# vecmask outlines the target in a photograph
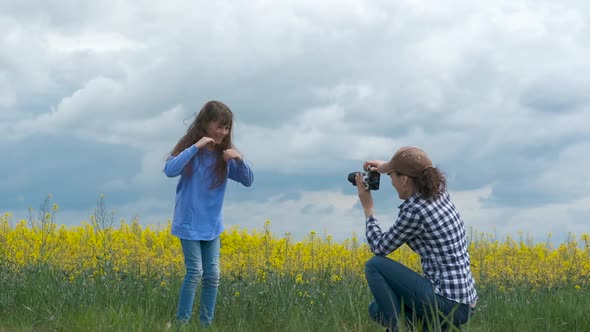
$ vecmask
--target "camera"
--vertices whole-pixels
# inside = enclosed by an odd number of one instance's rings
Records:
[[[380,177],[380,173],[376,171],[368,171],[367,169],[367,173],[361,173],[362,177],[362,179],[365,189],[370,190],[377,190],[379,189]],[[356,185],[355,177],[358,172],[353,172],[348,175],[348,181],[351,182],[355,187]]]

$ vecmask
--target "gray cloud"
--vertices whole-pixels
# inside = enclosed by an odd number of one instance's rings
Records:
[[[59,203],[74,209],[92,204],[99,194],[104,193],[118,201],[125,202],[136,198],[129,195],[135,193],[132,188],[125,188],[121,190],[110,190],[104,185],[117,179],[125,179],[133,175],[138,165],[138,151],[120,145],[98,144],[92,141],[79,140],[61,136],[31,136],[15,145],[9,144],[0,144],[0,148],[3,154],[10,157],[0,164],[0,170],[4,175],[0,188],[1,202],[0,209],[6,210],[35,207],[39,204],[48,193],[52,193],[54,197]]]
[[[569,112],[585,106],[590,108],[590,97],[587,95],[590,90],[590,81],[585,81],[588,77],[573,76],[574,80],[555,75],[547,77],[540,78],[536,81],[531,83],[523,92],[521,98],[521,103],[526,106],[543,111],[554,112]]]
[[[583,198],[590,187],[584,170],[590,162],[583,152],[590,138],[587,130],[590,46],[589,9],[587,3],[539,1],[533,6],[524,1],[475,3],[463,0],[452,7],[439,3],[334,1],[285,3],[279,2],[200,2],[178,1],[135,3],[98,2],[83,4],[51,0],[34,6],[14,1],[0,3],[0,97],[0,152],[26,165],[9,180],[2,180],[6,202],[38,195],[29,182],[42,183],[42,188],[69,188],[72,192],[108,190],[118,205],[151,215],[165,216],[164,210],[147,210],[140,200],[171,200],[174,182],[160,174],[165,157],[205,101],[216,98],[227,103],[236,114],[235,143],[255,165],[257,186],[251,193],[233,185],[227,199],[234,204],[262,204],[270,197],[282,197],[277,203],[302,202],[296,209],[334,216],[348,212],[307,201],[305,191],[316,192],[345,185],[345,174],[358,168],[364,159],[388,159],[399,145],[417,145],[426,149],[447,174],[454,191],[490,190],[479,202],[487,209],[520,209],[531,212],[553,202],[565,205]],[[30,146],[52,149],[55,166],[49,170],[31,156],[46,153]],[[85,188],[78,169],[86,167],[97,175]],[[93,163],[69,168],[72,151]],[[59,196],[81,203],[82,195],[64,193]],[[36,174],[57,176],[55,182],[41,180]],[[112,168],[98,160],[113,157]],[[12,146],[26,146],[20,156]]]

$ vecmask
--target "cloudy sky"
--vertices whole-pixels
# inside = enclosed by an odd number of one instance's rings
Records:
[[[590,4],[586,1],[422,1],[356,1],[352,0],[296,1],[83,1],[50,0],[39,2],[9,0],[0,2],[0,180],[0,212],[13,212],[15,220],[26,217],[27,207],[37,208],[49,192],[60,206],[57,222],[75,226],[88,219],[100,194],[104,194],[108,208],[116,211],[117,218],[131,219],[136,214],[143,224],[163,224],[172,217],[176,179],[165,178],[162,170],[166,158],[205,101],[223,100],[235,114],[234,143],[254,167],[255,183],[249,189],[235,183],[228,186],[224,210],[225,224],[260,230],[268,218],[276,235],[288,232],[301,237],[313,230],[340,239],[364,233],[364,218],[354,187],[345,180],[349,172],[358,170],[366,159],[389,159],[400,145],[421,146],[447,175],[450,192],[467,226],[478,232],[504,234],[529,234],[537,240],[590,231],[590,30]],[[400,199],[386,180],[374,195],[379,219],[388,226],[394,222]]]

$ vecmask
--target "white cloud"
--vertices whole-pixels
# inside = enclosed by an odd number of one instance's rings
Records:
[[[345,110],[337,104],[306,110],[289,122],[276,129],[252,125],[241,125],[236,134],[236,144],[242,147],[252,160],[258,161],[257,168],[263,170],[277,170],[288,173],[299,172],[307,173],[312,172],[323,172],[334,169],[338,161],[371,159],[389,157],[393,152],[390,147],[395,146],[395,141],[391,138],[379,135],[371,135],[361,131],[350,120],[344,119],[347,115]]]
[[[586,195],[590,186],[590,174],[587,167],[590,166],[590,156],[587,155],[590,150],[590,141],[578,144],[574,144],[564,148],[551,164],[549,168],[535,180],[535,185],[543,190],[557,194],[564,191],[581,195]]]
[[[342,164],[367,159],[388,159],[399,145],[420,145],[451,172],[454,180],[477,179],[465,187],[481,189],[466,194],[482,200],[469,202],[474,221],[511,220],[515,226],[534,227],[526,221],[549,211],[532,209],[489,207],[482,203],[495,198],[498,184],[506,185],[515,177],[528,179],[531,190],[559,200],[562,191],[573,194],[567,203],[562,200],[551,211],[569,225],[577,224],[566,208],[579,209],[590,184],[586,175],[589,103],[590,44],[589,7],[585,2],[521,1],[456,2],[452,5],[429,1],[297,1],[212,2],[175,0],[164,2],[94,2],[83,6],[72,2],[48,1],[33,7],[15,2],[0,4],[0,64],[0,139],[14,144],[44,134],[128,146],[141,152],[136,175],[128,179],[114,178],[103,187],[110,190],[153,189],[162,185],[161,167],[167,153],[186,130],[186,123],[207,99],[226,100],[236,112],[235,143],[256,166],[257,172],[275,171],[288,176],[332,172]],[[332,218],[345,217],[334,208]],[[320,213],[328,210],[309,208]]]
[[[480,233],[495,235],[500,241],[507,235],[514,237],[522,234],[530,236],[536,241],[544,241],[551,234],[554,241],[561,242],[565,240],[568,232],[579,235],[588,232],[585,222],[578,220],[572,222],[572,218],[590,215],[590,196],[585,196],[569,202],[561,203],[550,203],[542,206],[525,208],[517,207],[486,207],[485,200],[491,196],[491,187],[483,187],[476,190],[451,192],[452,199],[462,215],[467,227],[472,227],[474,234]]]
[[[370,83],[366,82],[359,82],[357,83],[343,83],[339,84],[335,87],[331,88],[321,88],[313,89],[313,92],[319,97],[331,100],[339,100],[344,98],[350,96],[359,101],[370,97],[374,94],[374,87]]]
[[[287,232],[300,239],[307,235],[312,231],[322,235],[327,232],[337,238],[343,239],[351,236],[353,232],[360,232],[364,228],[362,210],[354,211],[353,208],[358,199],[356,196],[343,194],[339,191],[326,190],[324,191],[308,191],[300,192],[298,198],[287,199],[281,195],[272,196],[259,203],[253,201],[235,202],[226,202],[224,206],[224,222],[227,228],[236,225],[243,228],[260,230],[267,219],[271,221],[273,233],[280,236]]]
[[[139,42],[135,42],[119,34],[102,33],[84,32],[75,36],[50,32],[47,37],[49,49],[50,51],[65,52],[78,52],[87,51],[100,53],[101,52],[107,52],[120,51],[130,49],[138,49],[145,48],[144,44]]]
[[[35,134],[66,134],[91,139],[100,142],[128,145],[141,148],[169,139],[169,132],[180,131],[183,121],[189,115],[181,105],[177,105],[152,116],[140,110],[131,110],[125,109],[125,85],[111,79],[103,77],[97,77],[89,82],[83,87],[61,101],[58,106],[50,112],[39,115],[33,118],[19,121],[12,126],[11,139],[16,139]]]
[[[235,225],[249,229],[262,229],[265,220],[270,220],[272,224],[272,231],[280,236],[288,232],[301,239],[312,231],[321,234],[327,233],[340,240],[351,236],[354,231],[364,239],[364,216],[356,194],[346,194],[338,189],[333,190],[311,191],[299,192],[296,197],[290,198],[280,195],[268,197],[261,202],[250,201],[236,202],[226,202],[224,210],[224,219],[227,227]],[[563,221],[571,219],[571,212],[575,211],[578,215],[590,215],[590,195],[567,203],[548,204],[542,207],[522,208],[487,207],[484,201],[491,195],[491,188],[483,187],[473,190],[451,192],[451,197],[458,209],[465,223],[466,230],[476,236],[493,234],[501,241],[507,234],[515,238],[520,234],[531,236],[535,241],[545,241],[550,233],[555,241],[560,242],[565,240],[568,233],[581,234],[588,231],[585,222],[568,223]],[[383,229],[387,229],[394,223],[398,211],[396,203],[387,198],[387,203],[383,205],[376,201],[376,214]],[[375,194],[375,197],[391,196],[395,195],[393,189],[387,193]],[[312,213],[306,214],[305,209],[313,206]]]

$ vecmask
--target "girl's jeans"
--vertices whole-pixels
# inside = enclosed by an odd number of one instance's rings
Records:
[[[186,274],[180,289],[179,302],[177,314],[177,320],[186,323],[191,317],[196,290],[198,285],[202,281],[200,305],[200,323],[205,326],[209,326],[214,317],[215,306],[220,276],[219,262],[220,250],[220,236],[215,239],[210,241],[197,241],[181,239],[181,243],[183,252],[186,270]]]
[[[370,289],[375,299],[369,306],[369,314],[373,320],[390,329],[396,331],[397,324],[403,309],[404,317],[410,320],[415,317],[420,321],[426,320],[432,326],[436,326],[433,318],[440,322],[440,326],[444,331],[451,323],[456,327],[467,322],[472,313],[470,306],[466,304],[461,304],[434,293],[434,288],[430,281],[403,265],[391,259],[381,256],[374,256],[365,264],[365,275]]]

